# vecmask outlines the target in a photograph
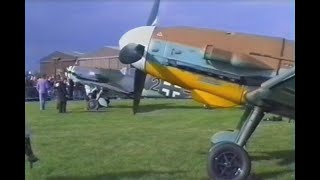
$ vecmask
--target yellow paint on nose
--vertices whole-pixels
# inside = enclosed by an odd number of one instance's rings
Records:
[[[153,76],[164,80],[176,85],[178,85],[192,92],[194,96],[194,100],[209,105],[213,105],[218,106],[220,101],[220,105],[224,107],[232,107],[236,105],[241,105],[245,103],[244,95],[247,88],[236,83],[225,81],[212,77],[197,74],[193,73],[173,67],[165,66],[147,61],[145,65],[145,69],[147,73]]]

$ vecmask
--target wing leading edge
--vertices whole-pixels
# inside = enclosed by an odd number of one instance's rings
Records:
[[[260,88],[248,93],[246,97],[249,103],[259,106],[264,108],[266,112],[267,112],[290,118],[295,118],[295,66],[293,68],[263,83]]]

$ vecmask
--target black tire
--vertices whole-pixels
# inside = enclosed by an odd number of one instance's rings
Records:
[[[87,103],[87,109],[90,110],[98,110],[99,106],[99,102],[95,99],[90,99]]]
[[[208,172],[210,179],[217,180],[246,180],[250,174],[251,168],[251,161],[247,152],[243,148],[236,144],[232,142],[222,142],[218,143],[210,149],[208,160]]]

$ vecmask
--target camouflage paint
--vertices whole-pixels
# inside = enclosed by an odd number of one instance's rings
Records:
[[[230,79],[236,79],[242,76],[249,76],[266,77],[258,84],[256,84],[256,88],[264,81],[294,66],[294,44],[292,41],[279,38],[250,35],[239,33],[229,33],[220,31],[182,27],[164,28],[156,27],[154,31],[147,50],[145,69],[146,72],[156,77],[180,86],[191,91],[193,98],[197,101],[208,105],[222,107],[230,107],[245,103],[244,95],[251,87],[243,86],[241,83],[222,80],[226,77]],[[206,72],[208,74],[202,74],[196,71]],[[187,69],[180,68],[185,66]]]
[[[288,69],[294,66],[294,48],[295,50],[294,42],[286,39],[273,37],[259,36],[240,33],[230,33],[222,31],[211,30],[195,28],[181,27],[173,27],[167,28],[155,27],[150,44],[151,46],[154,41],[163,41],[170,49],[170,44],[182,45],[191,49],[191,51],[198,52],[203,58],[205,54],[211,54],[222,57],[229,57],[229,62],[231,57],[236,58],[240,60],[239,65],[244,64],[248,66],[258,67],[261,69],[268,69],[276,71],[280,68]],[[171,49],[165,50],[170,51]],[[212,60],[214,60],[213,56]]]
[[[228,62],[222,62],[214,59],[210,60],[204,59],[204,52],[200,49],[194,48],[192,47],[159,40],[151,40],[149,47],[147,59],[166,66],[179,66],[183,67],[190,68],[208,73],[227,76],[231,77],[242,76],[259,76],[269,78],[273,76],[274,70],[268,68],[263,69],[251,68],[235,66]]]

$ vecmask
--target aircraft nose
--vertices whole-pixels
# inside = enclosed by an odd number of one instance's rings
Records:
[[[120,55],[119,57],[121,62],[127,64],[132,64],[134,67],[143,71],[145,70],[146,54],[150,40],[152,36],[155,26],[144,26],[136,28],[135,28],[127,32],[120,38],[119,43],[120,51]]]

